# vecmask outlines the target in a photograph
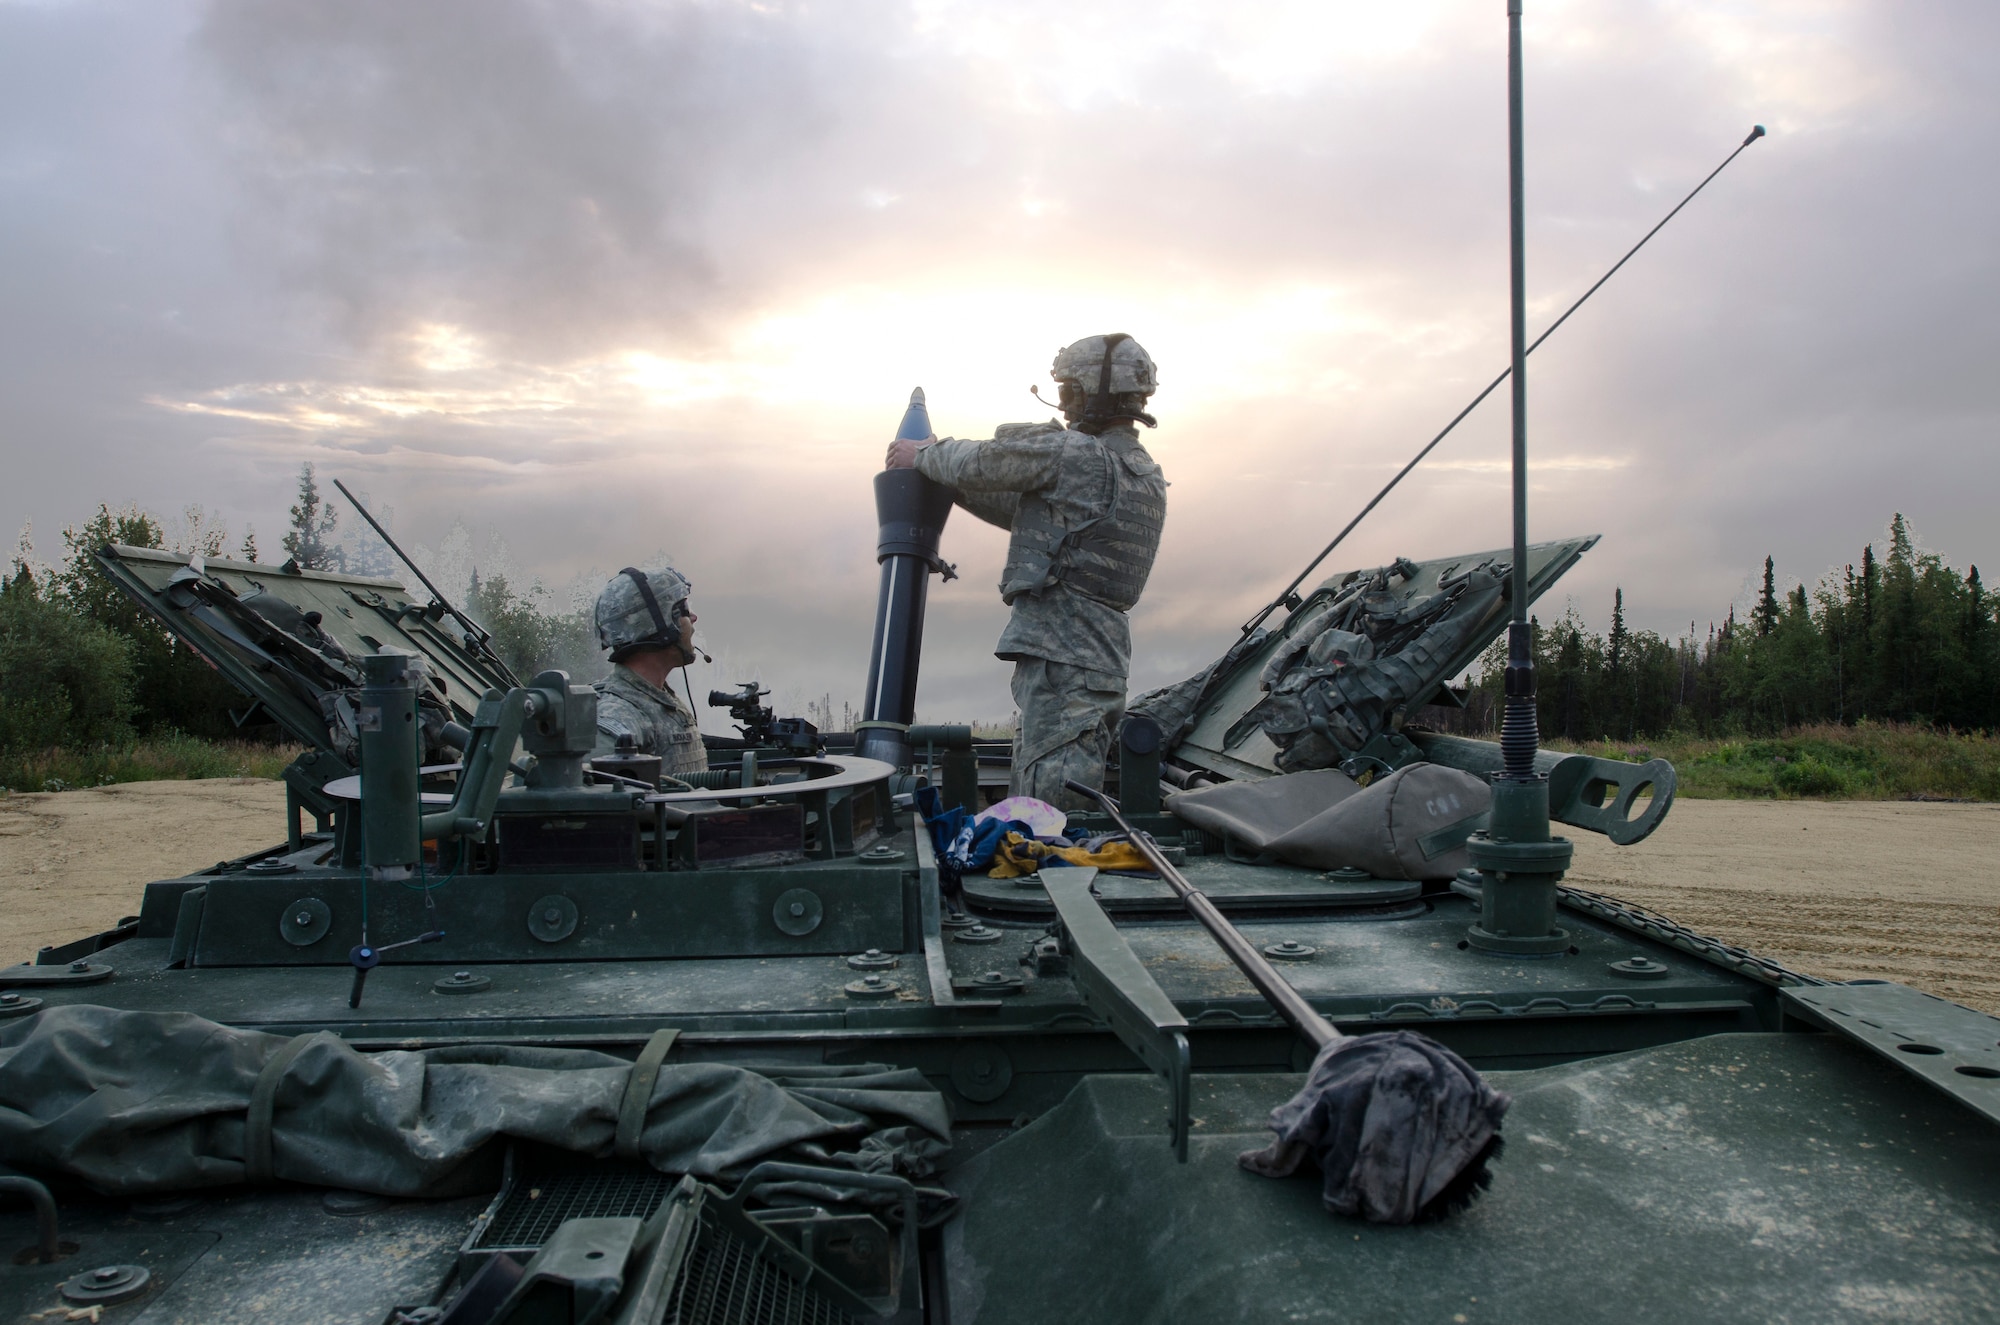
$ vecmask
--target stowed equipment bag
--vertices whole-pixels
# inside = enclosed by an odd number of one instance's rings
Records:
[[[1387,879],[1443,879],[1472,864],[1464,844],[1471,833],[1486,825],[1490,801],[1489,785],[1473,775],[1434,764],[1412,764],[1364,787],[1337,770],[1325,769],[1289,774],[1253,782],[1235,782],[1174,793],[1164,803],[1174,816],[1223,838],[1235,850],[1319,869],[1353,867]]]
[[[1358,576],[1330,601],[1312,610],[1265,665],[1259,684],[1267,694],[1233,725],[1223,742],[1228,749],[1260,727],[1278,749],[1274,762],[1284,772],[1337,766],[1391,726],[1397,710],[1407,708],[1445,678],[1443,673],[1471,639],[1482,636],[1505,609],[1508,565],[1489,561],[1440,581],[1439,590],[1405,602],[1389,588],[1392,579],[1410,580],[1417,572],[1415,564],[1399,559],[1395,564]]]

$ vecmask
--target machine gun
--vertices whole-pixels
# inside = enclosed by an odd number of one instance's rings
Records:
[[[773,710],[758,703],[770,691],[753,681],[740,684],[738,691],[711,690],[708,697],[708,706],[726,709],[735,722],[746,745],[755,748],[774,748],[804,754],[815,754],[820,746],[818,730],[810,721],[798,718],[776,719]]]

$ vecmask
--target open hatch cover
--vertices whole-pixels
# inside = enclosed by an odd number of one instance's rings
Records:
[[[1201,686],[1201,700],[1186,731],[1173,752],[1177,760],[1233,778],[1261,778],[1281,771],[1278,746],[1248,714],[1270,698],[1261,683],[1268,663],[1288,651],[1296,655],[1326,624],[1321,608],[1342,602],[1344,594],[1364,588],[1367,578],[1379,576],[1387,583],[1378,593],[1378,605],[1388,606],[1387,598],[1421,618],[1422,601],[1449,591],[1471,572],[1500,570],[1511,564],[1511,548],[1416,562],[1401,560],[1388,566],[1337,573],[1320,582],[1260,644],[1250,648]],[[1438,699],[1448,679],[1462,674],[1505,629],[1509,617],[1504,596],[1480,598],[1477,610],[1469,598],[1434,618],[1460,624],[1445,647],[1430,652],[1412,647],[1436,636],[1413,639],[1382,656],[1400,656],[1412,665],[1402,687],[1408,694],[1397,707],[1404,715]],[[1601,537],[1590,535],[1528,546],[1530,603],[1537,599]]]
[[[342,711],[362,682],[360,659],[384,649],[406,651],[426,658],[432,700],[461,724],[469,723],[485,690],[515,683],[505,667],[484,645],[461,634],[441,604],[414,602],[399,580],[307,571],[112,544],[100,548],[95,557],[114,582],[243,692],[298,741],[356,762],[343,728]]]

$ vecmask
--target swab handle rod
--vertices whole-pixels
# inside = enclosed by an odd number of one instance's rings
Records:
[[[1150,836],[1134,829],[1124,817],[1116,801],[1102,791],[1071,780],[1065,783],[1067,789],[1095,800],[1180,898],[1190,913],[1202,924],[1230,959],[1279,1014],[1313,1045],[1316,1052],[1343,1036],[1273,968],[1267,959],[1232,925],[1208,897],[1192,885],[1165,856]]]

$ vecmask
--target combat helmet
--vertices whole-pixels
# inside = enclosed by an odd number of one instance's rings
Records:
[[[669,648],[682,643],[682,632],[678,623],[679,609],[691,592],[691,583],[671,566],[649,571],[626,567],[608,582],[597,598],[594,616],[600,647],[610,651],[611,660],[616,663],[641,650]]]
[[[1086,337],[1057,352],[1050,374],[1061,386],[1062,410],[1086,430],[1094,432],[1114,421],[1127,418],[1154,427],[1157,421],[1143,409],[1146,399],[1157,390],[1157,367],[1143,347],[1125,332]]]

